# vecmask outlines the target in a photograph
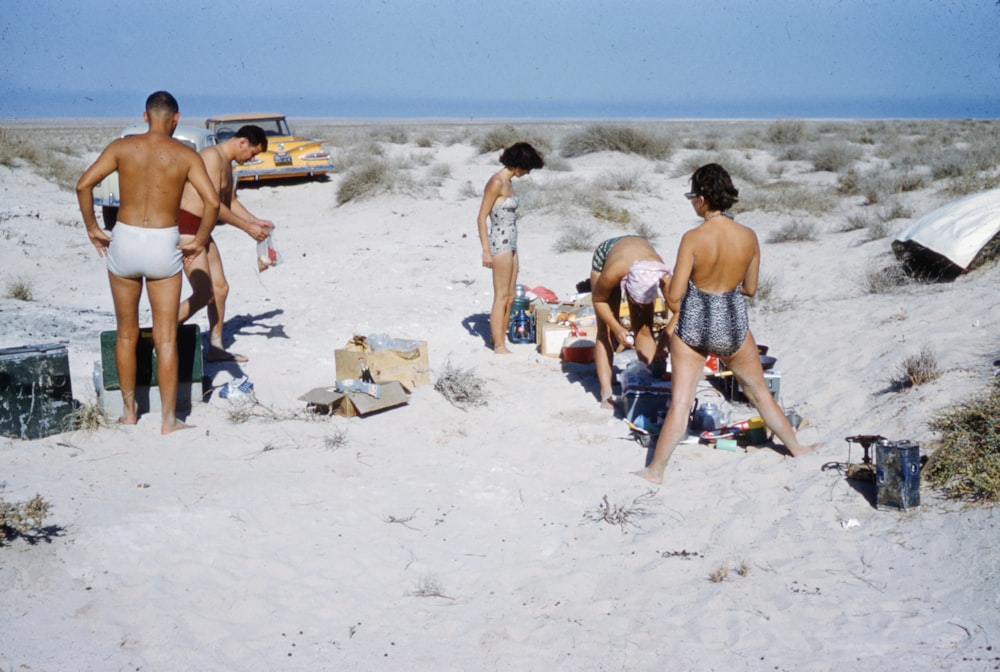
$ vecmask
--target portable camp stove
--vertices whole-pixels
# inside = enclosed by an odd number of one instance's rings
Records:
[[[849,451],[846,472],[846,478],[861,481],[876,482],[876,469],[873,463],[870,450],[871,446],[875,445],[879,440],[885,440],[885,437],[878,435],[855,435],[844,438],[848,443]],[[864,452],[861,463],[857,464],[851,462],[851,443],[861,444]]]

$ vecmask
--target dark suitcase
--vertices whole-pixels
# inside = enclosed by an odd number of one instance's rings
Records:
[[[72,393],[68,354],[65,345],[54,343],[38,345],[29,345],[0,349],[0,435],[23,439],[36,439],[70,430],[70,417],[75,409]]]

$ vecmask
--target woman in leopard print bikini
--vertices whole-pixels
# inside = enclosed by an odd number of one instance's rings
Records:
[[[758,283],[760,249],[756,234],[749,228],[736,222],[725,211],[737,201],[738,192],[726,170],[718,164],[707,164],[694,172],[691,179],[692,191],[686,195],[695,211],[703,220],[699,226],[687,232],[681,240],[666,302],[672,316],[666,328],[671,335],[670,345],[672,392],[670,405],[650,465],[636,474],[655,483],[661,483],[666,466],[676,446],[686,435],[689,410],[693,403],[706,358],[710,354],[717,355],[738,380],[746,396],[757,409],[766,424],[794,457],[816,450],[800,444],[791,425],[767,388],[756,344],[749,328],[744,297],[755,295]]]

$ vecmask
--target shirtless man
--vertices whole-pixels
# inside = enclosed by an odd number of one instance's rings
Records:
[[[615,341],[622,344],[628,343],[631,335],[618,319],[621,299],[628,301],[631,326],[634,333],[634,345],[641,360],[648,365],[656,359],[665,359],[666,338],[658,345],[653,336],[654,305],[658,288],[665,296],[671,273],[649,242],[640,236],[630,235],[610,239],[600,244],[595,251],[592,261],[591,276],[592,300],[597,321],[597,337],[595,349],[595,364],[600,385],[601,408],[613,409],[612,388],[613,357],[615,350]],[[621,290],[623,282],[626,288],[625,297]]]
[[[116,313],[117,333],[115,359],[123,400],[122,424],[136,424],[138,417],[135,396],[139,326],[138,313],[144,278],[152,311],[154,345],[157,357],[157,375],[161,398],[161,434],[190,427],[176,419],[176,398],[178,374],[177,336],[182,266],[201,254],[217,217],[219,201],[203,162],[196,152],[171,137],[178,123],[179,111],[176,99],[164,90],[149,95],[143,117],[150,127],[146,133],[118,139],[112,142],[83,174],[77,184],[77,196],[88,235],[99,256],[107,258],[108,275]],[[119,175],[120,199],[119,219],[112,235],[100,228],[95,217],[92,188],[116,169]],[[177,226],[177,216],[184,188],[188,183],[200,194],[205,205],[196,235],[182,245]]]
[[[245,125],[238,130],[235,135],[220,144],[202,149],[200,153],[220,201],[219,219],[244,231],[258,242],[266,239],[274,226],[272,222],[254,217],[236,198],[232,162],[245,163],[267,149],[268,140],[263,129],[254,125]],[[200,255],[184,268],[192,288],[192,295],[180,304],[178,322],[183,323],[204,306],[208,306],[209,330],[209,348],[206,361],[226,361],[247,362],[246,356],[227,352],[223,344],[225,305],[229,289],[217,244],[209,237],[206,247],[206,255]],[[189,183],[183,191],[180,214],[178,220],[182,242],[186,243],[193,240],[198,230],[205,208],[198,191]]]

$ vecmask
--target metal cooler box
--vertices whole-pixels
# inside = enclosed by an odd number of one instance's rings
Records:
[[[35,439],[63,432],[69,429],[69,417],[75,409],[72,393],[68,354],[63,344],[51,343],[40,345],[29,345],[0,349],[0,435],[23,439]]]

